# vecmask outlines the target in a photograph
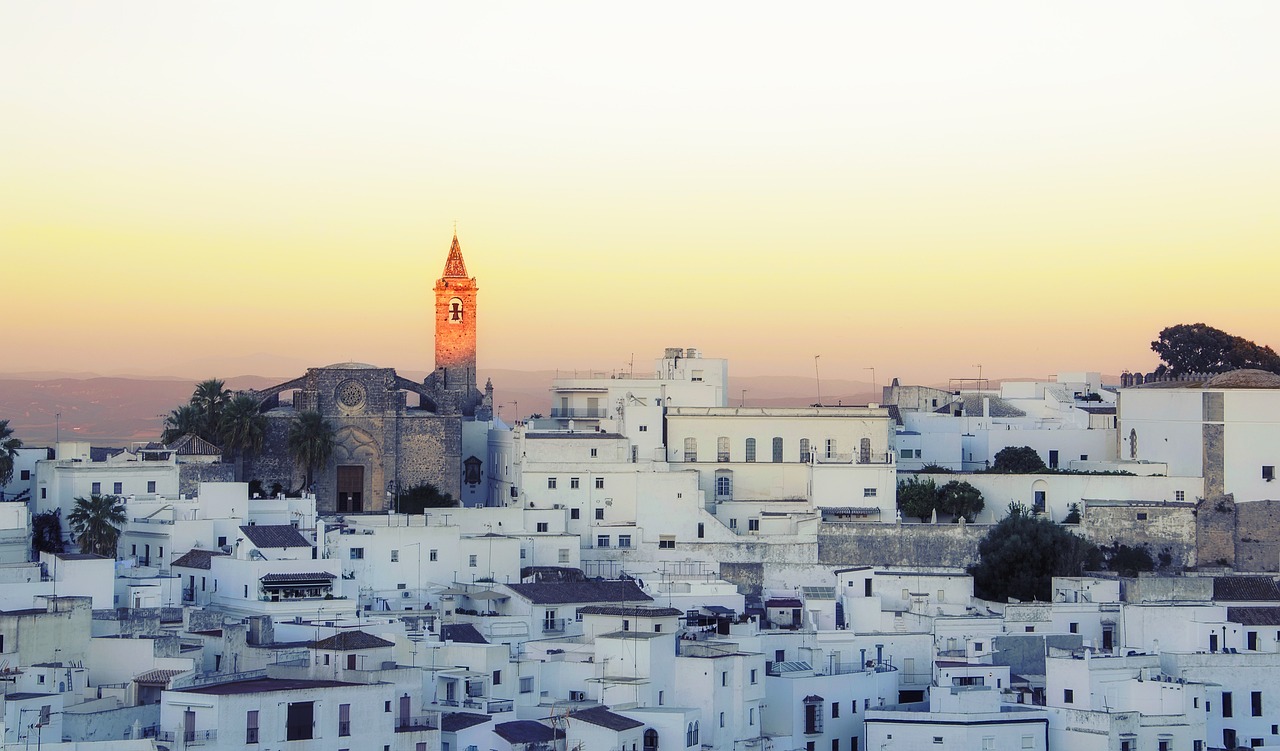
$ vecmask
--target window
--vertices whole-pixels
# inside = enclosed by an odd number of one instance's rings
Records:
[[[640,425],[638,429],[639,432],[647,432],[647,425]]]
[[[878,492],[877,488],[872,487],[870,488],[863,488],[863,498],[870,498],[877,497]]]
[[[1227,718],[1233,717],[1233,698],[1231,692],[1222,692],[1222,717]]]
[[[364,551],[362,547],[352,547],[349,551],[349,556],[350,560],[359,560],[363,559],[364,555]]]
[[[590,451],[590,455],[593,459],[594,458],[598,457],[598,449],[596,448],[591,448]]]
[[[631,548],[631,535],[622,534],[618,536],[617,547],[622,548]]]
[[[574,509],[570,509],[570,519],[575,520],[580,519],[580,509],[576,508],[572,508]]]
[[[1139,512],[1135,515],[1138,521],[1144,521],[1148,519],[1148,514],[1145,512]]]
[[[1274,480],[1275,476],[1275,469],[1274,465],[1262,465],[1262,477],[1264,480],[1269,482]]]
[[[1252,716],[1257,717],[1263,716],[1262,709],[1262,692],[1258,691],[1253,691],[1251,694],[1251,710]]]
[[[756,685],[758,680],[757,675],[757,669],[751,669],[749,673],[749,680],[751,685]]]
[[[658,693],[658,705],[664,705],[664,691],[660,690]]]
[[[932,736],[932,744],[943,744],[944,740],[944,736]]]
[[[608,548],[610,541],[610,535],[598,535],[597,540],[597,547],[602,548]]]
[[[1074,693],[1072,689],[1064,689],[1064,703],[1069,704],[1074,703]]]
[[[717,462],[730,462],[730,447],[729,438],[726,436],[719,436],[717,439]]]
[[[715,495],[717,500],[724,500],[732,498],[733,481],[731,471],[717,471],[715,478]]]
[[[399,562],[399,550],[393,548],[390,552],[390,562]]]
[[[676,545],[675,537],[670,535],[662,535],[659,539],[659,549],[675,549]]]
[[[118,495],[123,493],[123,482],[113,482],[113,493]]]
[[[429,561],[434,562],[438,561],[438,549],[431,549],[429,552]]]
[[[30,470],[25,469],[20,471],[20,480],[25,481],[30,481]]]
[[[804,438],[800,440],[800,460],[802,463],[806,463],[810,461],[811,456],[809,439]]]
[[[156,493],[156,481],[147,481],[147,493]]]
[[[549,531],[549,523],[545,522],[538,522],[536,525],[536,531],[540,533],[545,533]]]
[[[351,736],[350,709],[351,705],[347,703],[339,704],[338,736]]]
[[[823,733],[824,717],[822,711],[821,698],[816,696],[805,697],[803,704],[804,716],[804,734],[809,735]]]
[[[562,565],[567,565],[570,560],[570,552],[568,548],[562,548],[558,550],[558,563]]]
[[[838,702],[831,702],[831,718],[835,719],[839,718],[840,714],[840,707]]]
[[[1074,634],[1079,633],[1079,624],[1076,622],[1070,622],[1069,625],[1069,632]]]
[[[286,721],[286,740],[290,741],[299,740],[309,740],[313,738],[314,711],[314,702],[295,702],[287,704]]]
[[[721,687],[728,687],[728,671],[721,671]]]
[[[737,519],[732,517],[729,521],[729,529],[737,529]]]
[[[43,487],[40,490],[40,498],[43,500],[47,499],[47,488]]]
[[[521,676],[519,683],[519,687],[520,693],[532,693],[534,680],[533,676]]]
[[[780,463],[784,461],[784,443],[782,437],[774,437],[772,440],[772,461],[775,463]]]
[[[835,439],[828,438],[825,443],[825,458],[830,459],[834,459],[837,453],[836,448],[837,444]]]
[[[1028,633],[1032,633],[1036,630],[1034,626],[1025,626],[1024,631]]]
[[[863,438],[860,440],[859,459],[859,463],[869,463],[871,459],[871,442],[869,438]]]
[[[259,710],[248,710],[246,714],[246,744],[257,744],[259,741]]]
[[[557,488],[557,478],[553,477],[547,477],[547,488],[553,490]]]
[[[603,477],[596,477],[594,483],[595,489],[604,489],[605,485],[605,481]]]
[[[469,567],[478,567],[478,554],[469,554]]]
[[[720,711],[719,716],[719,727],[724,728],[725,726],[725,713]]]
[[[496,686],[501,685],[502,681],[501,670],[493,670],[492,673],[492,685]]]
[[[594,514],[594,518],[597,520],[603,520],[605,517],[605,509],[601,507],[595,509]]]
[[[92,482],[91,485],[91,495],[101,495],[101,482]]]
[[[744,458],[745,462],[756,462],[756,438],[747,438],[745,442],[745,447]]]
[[[1175,501],[1181,502],[1185,500],[1185,491],[1177,490],[1175,493]]]
[[[570,489],[579,489],[580,485],[580,478],[576,477],[570,477]]]
[[[684,461],[689,462],[697,462],[697,443],[696,438],[689,437],[684,440]]]
[[[759,519],[748,519],[748,531],[759,531]]]
[[[704,536],[704,524],[700,522],[697,525],[697,530],[696,534],[697,538],[702,539]]]

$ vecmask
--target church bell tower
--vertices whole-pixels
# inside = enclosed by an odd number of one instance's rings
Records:
[[[455,232],[442,276],[435,284],[435,370],[432,378],[437,389],[446,393],[457,395],[457,403],[466,414],[474,410],[474,395],[478,394],[476,370],[476,299],[478,289],[475,278],[468,277],[458,238]]]

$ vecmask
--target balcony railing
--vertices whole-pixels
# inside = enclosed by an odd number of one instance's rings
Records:
[[[589,409],[591,408],[553,408],[551,411],[551,418],[574,419],[600,419],[607,417],[607,410],[603,408]]]
[[[397,717],[395,727],[395,732],[413,732],[437,729],[431,721],[431,717],[427,715],[422,716],[401,716]]]
[[[561,618],[556,619],[545,619],[543,622],[543,633],[560,633],[565,631],[567,619]]]
[[[498,700],[489,700],[485,709],[487,713],[491,714],[514,711],[513,700],[507,699],[502,699]]]
[[[200,745],[217,741],[217,729],[184,731],[177,732],[169,731],[160,731],[156,733],[156,739],[161,742],[168,742],[173,743],[181,740],[186,746]]]

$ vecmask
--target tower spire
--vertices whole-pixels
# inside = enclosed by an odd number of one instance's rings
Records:
[[[442,278],[468,278],[467,272],[455,228],[450,250],[447,258]]]

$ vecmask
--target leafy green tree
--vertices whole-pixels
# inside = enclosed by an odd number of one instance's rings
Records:
[[[38,558],[40,552],[60,553],[64,552],[64,545],[60,515],[52,510],[36,514],[32,518],[32,545],[34,556]]]
[[[298,415],[290,425],[287,441],[288,450],[294,459],[305,468],[305,489],[312,488],[314,471],[325,465],[331,456],[335,445],[335,433],[332,425],[317,412],[307,411]]]
[[[919,470],[921,473],[934,474],[951,474],[955,472],[952,469],[935,464],[926,464]]]
[[[1042,472],[1047,469],[1045,463],[1034,449],[1028,446],[1007,447],[996,453],[991,470],[999,473],[1028,474]]]
[[[940,487],[937,492],[937,503],[939,511],[950,514],[958,518],[962,517],[971,522],[976,515],[984,508],[985,504],[982,494],[979,490],[967,482],[953,480]]]
[[[413,514],[421,514],[425,508],[446,508],[459,506],[458,502],[448,493],[441,492],[436,486],[430,483],[426,483],[410,489],[396,496],[396,509],[398,513]]]
[[[899,482],[897,490],[897,504],[903,515],[909,517],[918,517],[922,522],[927,521],[932,515],[938,504],[938,489],[936,484],[931,478],[922,482],[916,477],[912,477],[906,480]]]
[[[1173,325],[1161,330],[1156,341],[1151,342],[1151,348],[1163,361],[1157,372],[1177,375],[1187,373],[1215,373],[1242,368],[1254,368],[1280,373],[1280,356],[1270,347],[1264,346],[1201,323]]]
[[[1131,546],[1122,544],[1117,541],[1108,548],[1102,548],[1101,552],[1108,569],[1123,576],[1136,577],[1139,572],[1151,571],[1155,570],[1155,561],[1145,545]]]
[[[0,486],[8,484],[12,479],[18,450],[24,445],[21,440],[12,436],[13,431],[9,426],[9,419],[0,420]]]
[[[166,444],[170,444],[189,433],[200,435],[207,432],[204,424],[203,415],[199,409],[193,405],[187,404],[174,409],[165,419],[161,442]]]
[[[190,404],[202,413],[203,425],[206,432],[201,437],[211,441],[216,441],[221,412],[232,399],[231,391],[225,388],[224,380],[214,378],[198,382],[191,398]]]
[[[75,504],[68,518],[71,530],[78,540],[81,552],[92,553],[112,558],[116,556],[120,532],[127,520],[124,504],[121,498],[111,495],[93,495],[88,498],[80,497],[75,498]]]
[[[1080,524],[1082,520],[1082,515],[1080,505],[1077,503],[1070,504],[1068,513],[1061,522],[1064,524]]]
[[[1053,576],[1079,576],[1089,567],[1096,567],[1101,560],[1096,546],[1055,523],[1028,513],[1022,508],[1015,508],[1012,513],[993,528],[979,545],[979,562],[969,567],[968,572],[974,578],[975,594],[983,599],[1004,601],[1011,597],[1026,601],[1032,600],[1049,601]]]
[[[238,466],[246,456],[256,454],[262,447],[267,425],[267,418],[261,414],[258,402],[250,396],[240,395],[231,400],[221,412],[218,433],[219,443],[225,452],[235,457]],[[238,467],[237,474],[241,471]]]

